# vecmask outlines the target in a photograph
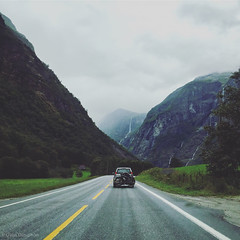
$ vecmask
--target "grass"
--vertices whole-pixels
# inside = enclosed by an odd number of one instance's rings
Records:
[[[164,191],[183,195],[198,196],[211,196],[216,195],[220,196],[227,195],[236,195],[240,194],[240,188],[232,185],[223,178],[218,178],[218,179],[208,176],[207,173],[206,165],[196,165],[194,166],[190,166],[178,168],[170,169],[153,168],[145,171],[136,177],[136,181],[137,180]]]
[[[83,171],[83,173],[82,177],[77,178],[75,175],[73,178],[58,178],[36,179],[1,179],[0,182],[0,199],[18,197],[34,194],[54,189],[78,183],[94,178],[89,176],[92,174],[88,171]]]
[[[177,194],[193,196],[208,196],[212,194],[208,194],[206,191],[192,190],[187,189],[174,185],[165,183],[165,182],[158,181],[152,178],[151,176],[142,174],[138,176],[137,175],[136,180],[137,180],[155,188],[159,189],[163,191]]]
[[[192,174],[200,173],[206,175],[207,173],[207,166],[206,164],[202,164],[200,165],[196,165],[192,166],[182,167],[175,168],[175,171],[176,169],[179,173]]]

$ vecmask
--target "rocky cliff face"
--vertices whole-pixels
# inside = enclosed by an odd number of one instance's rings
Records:
[[[206,134],[203,128],[206,125],[211,124],[215,124],[216,119],[211,114],[212,110],[216,108],[217,104],[217,94],[228,80],[231,73],[224,73],[220,74],[216,73],[210,75],[197,78],[193,81],[178,89],[171,94],[160,104],[154,107],[148,114],[144,122],[137,132],[129,136],[123,141],[123,145],[129,149],[133,153],[143,160],[149,160],[157,166],[163,167],[167,167],[170,165],[172,157],[179,159],[184,165],[200,163],[198,155],[200,147]]]
[[[105,133],[113,139],[119,143],[122,143],[127,136],[131,133],[135,131],[140,127],[144,120],[146,116],[147,115],[143,113],[143,114],[131,112],[127,110],[121,109],[119,109],[107,115],[99,124],[99,128]]]

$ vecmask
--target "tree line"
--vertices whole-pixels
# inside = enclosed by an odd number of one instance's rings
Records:
[[[228,179],[233,183],[239,184],[238,183],[240,175],[239,171],[240,161],[240,69],[236,72],[234,72],[230,78],[229,84],[218,94],[219,104],[217,108],[213,113],[218,119],[216,126],[209,126],[205,127],[208,134],[204,146],[202,153],[202,157],[207,164],[207,169],[209,174],[217,178],[223,178]]]

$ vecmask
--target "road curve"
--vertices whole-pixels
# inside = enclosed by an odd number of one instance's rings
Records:
[[[0,201],[0,239],[43,239],[47,240],[54,239],[88,239],[138,239],[205,239],[239,239],[240,233],[240,228],[232,225],[223,220],[222,212],[211,209],[200,207],[141,183],[137,183],[134,188],[113,188],[111,181],[113,176],[104,176],[86,182],[36,195],[27,197]]]

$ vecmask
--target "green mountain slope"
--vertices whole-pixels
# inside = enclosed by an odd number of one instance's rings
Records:
[[[73,164],[77,165],[82,164],[91,167],[96,174],[109,173],[123,160],[128,161],[137,159],[100,131],[89,117],[79,101],[62,85],[52,70],[51,70],[39,59],[26,41],[16,35],[16,31],[8,27],[0,14],[0,174],[1,178],[7,177],[12,178],[30,177],[69,176],[70,168]]]

